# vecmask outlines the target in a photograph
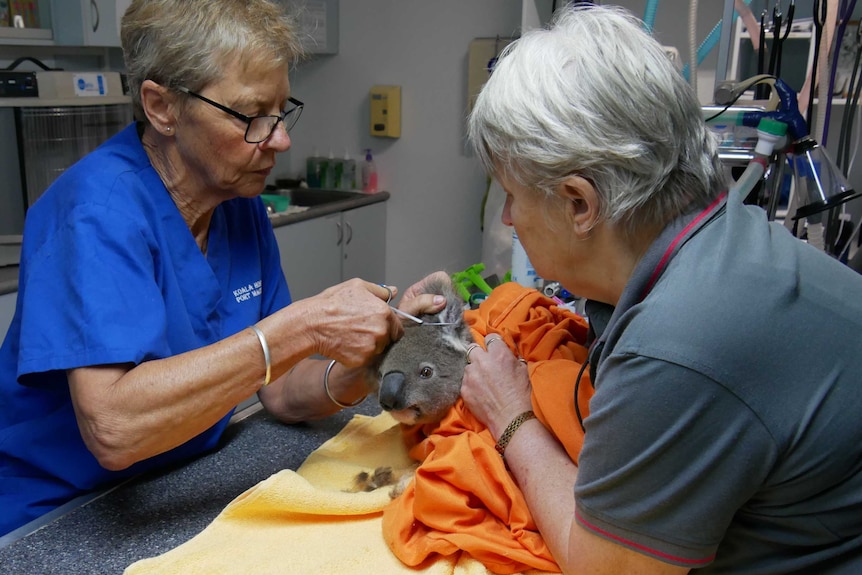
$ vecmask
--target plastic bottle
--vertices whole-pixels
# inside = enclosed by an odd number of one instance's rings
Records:
[[[542,279],[537,274],[519,240],[517,233],[513,227],[512,234],[513,241],[512,258],[511,280],[527,288],[539,288],[542,283]]]
[[[315,148],[312,155],[306,159],[306,180],[309,188],[320,188],[323,175],[322,171],[324,160],[319,154],[316,148]]]
[[[376,166],[373,159],[371,149],[366,149],[366,155],[364,160],[361,165],[361,177],[362,191],[366,193],[377,193],[377,175]]]
[[[344,167],[345,167],[343,159],[332,159],[330,161],[333,167],[332,171],[333,173],[332,187],[335,189],[344,189]]]
[[[319,157],[320,165],[319,173],[320,177],[319,188],[326,188],[328,189],[333,187],[334,173],[334,156],[330,150],[329,157]]]
[[[341,179],[339,187],[340,189],[351,190],[356,189],[356,162],[351,158],[347,149],[345,149],[345,154],[343,159],[341,162]]]

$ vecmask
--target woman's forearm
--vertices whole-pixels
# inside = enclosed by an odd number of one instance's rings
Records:
[[[167,358],[145,362],[132,368],[120,366],[98,366],[69,370],[69,383],[80,430],[86,444],[103,466],[109,469],[123,469],[137,462],[177,447],[212,426],[235,406],[262,388],[266,368],[261,343],[253,330],[245,329],[230,337],[202,348]],[[303,358],[314,353],[310,339],[302,334],[306,326],[298,320],[291,330],[276,331],[273,325],[267,326],[268,318],[259,323],[270,349],[272,386],[280,384],[284,374]]]
[[[568,557],[570,534],[575,518],[574,486],[578,470],[560,444],[536,418],[523,423],[507,445],[505,452],[505,459],[525,498],[539,531],[552,554],[564,572]]]

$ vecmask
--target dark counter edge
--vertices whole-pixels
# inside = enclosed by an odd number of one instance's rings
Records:
[[[312,207],[302,212],[286,214],[274,214],[269,218],[274,228],[302,221],[325,216],[330,214],[357,208],[363,206],[388,200],[390,196],[389,192],[383,191],[371,194],[364,194],[359,197],[331,202],[323,205]],[[18,291],[18,266],[5,266],[0,268],[0,295]]]
[[[285,469],[296,470],[312,451],[340,431],[355,414],[374,416],[380,413],[379,403],[370,397],[357,408],[342,411],[323,419],[302,424],[288,425],[279,422],[257,405],[249,407],[235,415],[219,447],[188,462],[145,473],[92,495],[76,499],[50,515],[30,523],[26,534],[14,532],[4,537],[5,545],[0,546],[0,570],[5,575],[91,575],[95,573],[121,573],[134,562],[166,553],[199,534],[236,497],[273,474]]]

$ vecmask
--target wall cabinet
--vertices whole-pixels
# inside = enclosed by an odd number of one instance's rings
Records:
[[[356,276],[377,283],[385,283],[385,252],[386,206],[384,201],[349,210],[275,228],[275,233],[281,254],[282,266],[294,300],[316,295],[326,288]]]
[[[119,30],[121,19],[131,0],[52,0],[51,4],[54,40],[57,45],[93,46],[104,47],[121,47]]]

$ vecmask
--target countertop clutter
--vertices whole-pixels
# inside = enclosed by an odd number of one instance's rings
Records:
[[[302,196],[297,195],[298,202],[294,202],[290,205],[301,205],[308,209],[283,213],[275,213],[270,216],[270,220],[274,228],[325,216],[337,212],[353,209],[388,200],[390,195],[387,191],[370,194],[366,194],[359,192],[339,192],[335,194],[327,190],[302,189]],[[0,295],[17,291],[18,281],[18,266],[10,265],[0,267]],[[319,195],[321,201],[317,202],[313,199]]]
[[[248,489],[283,469],[297,469],[312,451],[343,428],[354,414],[377,415],[381,410],[373,395],[356,408],[343,411],[323,420],[295,425],[285,425],[276,420],[256,404],[242,412],[228,428],[219,448],[184,465],[144,475],[126,482],[66,512],[35,531],[0,548],[0,566],[4,575],[61,574],[65,575],[120,574],[133,562],[167,552],[195,536],[212,522],[228,503]],[[285,565],[289,565],[289,557],[285,557]]]

